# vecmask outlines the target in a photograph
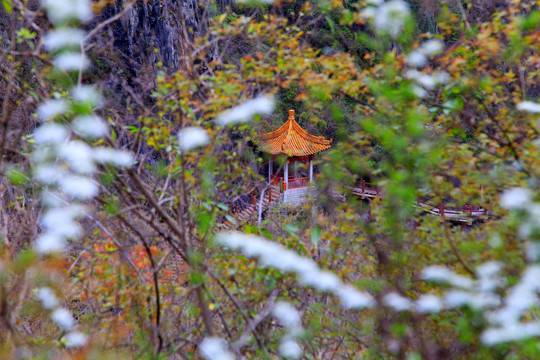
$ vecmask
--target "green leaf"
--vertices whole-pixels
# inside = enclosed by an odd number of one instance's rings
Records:
[[[311,230],[311,240],[316,247],[318,247],[318,245],[321,235],[321,230],[319,226],[317,226]]]
[[[11,0],[2,0],[2,4],[5,9],[7,13],[11,13],[12,11],[12,5]]]
[[[28,178],[24,173],[19,170],[15,168],[12,168],[8,170],[6,175],[10,182],[14,185],[22,185],[26,183]]]
[[[294,236],[298,231],[299,230],[298,226],[288,223],[290,224],[286,224],[283,228],[283,230],[290,234]]]

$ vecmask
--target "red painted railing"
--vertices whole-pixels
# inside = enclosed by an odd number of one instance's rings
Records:
[[[284,177],[279,175],[271,175],[271,185],[278,186],[282,183],[282,189],[284,190],[300,188],[307,187],[309,183],[309,178],[307,177],[289,177],[288,180],[288,185],[284,182]]]
[[[298,178],[289,178],[288,186],[287,189],[293,189],[307,187],[309,183],[309,178],[307,177],[300,177]]]
[[[381,195],[379,186],[376,184],[365,182],[364,180],[360,180],[362,181],[357,182],[358,189],[361,189],[363,195],[364,194],[369,194],[373,193],[373,194],[378,196]]]
[[[466,204],[461,207],[453,207],[447,206],[443,203],[440,203],[436,206],[429,204],[429,200],[418,197],[417,200],[417,205],[420,207],[427,208],[431,212],[439,215],[440,216],[453,217],[468,216],[470,217],[486,215],[488,214],[488,210],[484,207],[477,206],[469,204]],[[361,180],[357,182],[353,192],[358,195],[373,196],[380,196],[381,192],[378,185]]]
[[[283,177],[281,176],[275,175],[271,175],[271,185],[275,185],[275,186],[279,185],[280,182],[283,182]]]

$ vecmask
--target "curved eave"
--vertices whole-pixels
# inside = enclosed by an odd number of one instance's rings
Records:
[[[272,132],[260,135],[260,149],[273,155],[282,154],[289,156],[305,156],[314,154],[331,148],[332,139],[328,140],[323,137],[318,137],[311,134],[301,128],[294,118],[294,112],[290,111],[291,115],[285,123],[279,128]]]

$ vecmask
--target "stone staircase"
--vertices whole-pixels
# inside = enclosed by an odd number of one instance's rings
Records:
[[[253,218],[257,217],[259,209],[259,204],[260,198],[256,198],[254,205],[253,203],[243,210],[235,214],[231,215],[236,221],[236,223],[233,223],[228,220],[218,226],[219,230],[230,230],[235,227],[239,226]],[[276,186],[270,186],[270,197],[266,194],[262,202],[262,210],[263,212],[268,208],[270,204],[280,199],[281,194],[279,188]]]

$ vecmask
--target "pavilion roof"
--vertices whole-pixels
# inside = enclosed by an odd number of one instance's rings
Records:
[[[294,110],[289,110],[289,118],[280,128],[274,131],[260,135],[260,149],[273,155],[282,154],[290,156],[304,156],[311,155],[329,149],[331,146],[332,139],[328,140],[321,136],[319,137],[311,134],[306,131],[295,121],[294,114]]]

